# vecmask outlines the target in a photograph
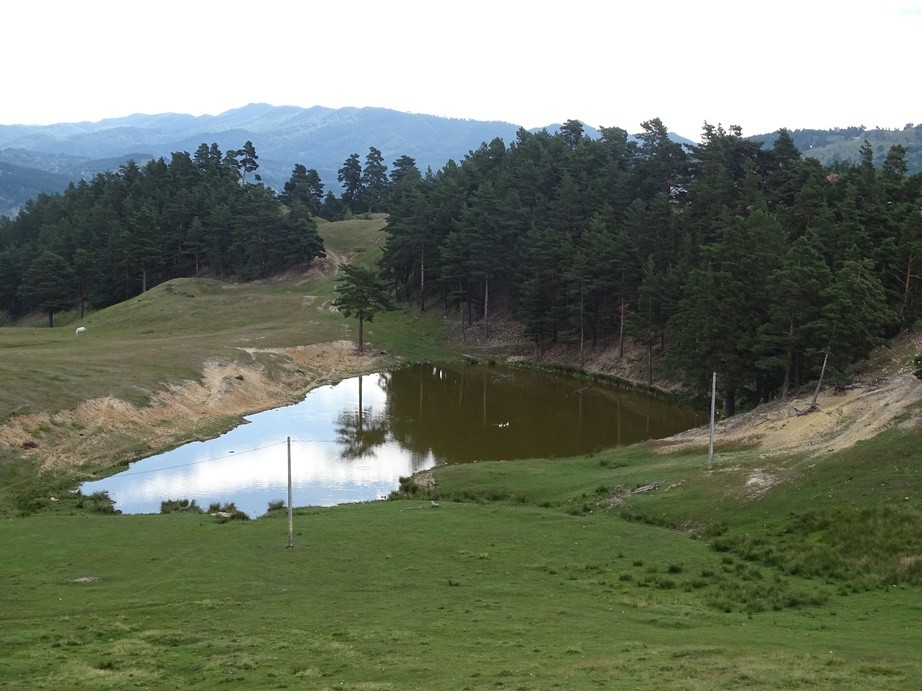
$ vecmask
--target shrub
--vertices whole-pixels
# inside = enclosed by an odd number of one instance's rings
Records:
[[[160,514],[179,513],[195,513],[199,514],[203,513],[202,509],[198,506],[196,500],[182,499],[173,500],[169,499],[161,502]]]
[[[95,492],[88,497],[90,510],[95,512],[107,514],[113,514],[117,512],[114,507],[115,501],[110,498],[106,490]]]
[[[235,510],[232,512],[221,512],[216,517],[216,522],[221,523],[238,520],[246,521],[250,520],[247,514],[239,510]]]

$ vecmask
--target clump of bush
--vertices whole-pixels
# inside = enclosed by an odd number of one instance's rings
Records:
[[[216,517],[218,523],[224,523],[233,520],[249,520],[249,516],[245,513],[239,510],[234,502],[226,502],[222,504],[218,502],[212,502],[209,506],[208,513]]]
[[[392,499],[413,498],[422,498],[426,493],[425,488],[419,485],[411,476],[407,477],[401,476],[399,479],[399,484],[398,489],[393,491],[388,497]]]
[[[78,508],[86,508],[94,512],[106,514],[115,514],[117,512],[114,506],[116,502],[109,496],[108,491],[103,490],[95,492],[89,496],[83,497],[78,501]]]
[[[895,583],[922,584],[922,562],[918,566],[910,561],[901,562],[898,555],[912,555],[918,552],[922,513],[912,505],[885,505],[857,509],[832,508],[812,510],[799,515],[792,515],[780,533],[771,535],[724,535],[713,540],[710,545],[718,552],[731,553],[749,562],[756,562],[775,568],[788,575],[822,579],[840,586],[847,592],[888,587]]]
[[[168,499],[161,502],[160,514],[181,513],[189,513],[200,514],[204,512],[198,505],[195,499]]]
[[[280,499],[276,499],[269,502],[268,503],[267,511],[271,513],[272,512],[280,511],[286,509],[286,505],[285,500]]]

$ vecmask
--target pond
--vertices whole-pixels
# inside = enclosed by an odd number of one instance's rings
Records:
[[[290,452],[294,506],[326,506],[384,498],[398,486],[400,477],[443,464],[542,457],[566,457],[670,435],[704,423],[704,414],[644,393],[537,370],[463,363],[442,365],[425,364],[354,378],[310,391],[300,403],[247,416],[246,423],[214,439],[186,444],[176,449],[132,463],[125,472],[81,486],[84,495],[106,490],[122,513],[159,513],[161,500],[194,499],[205,510],[213,503],[233,503],[252,518],[264,514],[270,501],[286,500]]]

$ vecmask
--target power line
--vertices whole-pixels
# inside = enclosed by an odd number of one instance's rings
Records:
[[[115,474],[121,477],[128,477],[141,474],[146,474],[187,467],[244,456],[248,454],[279,446],[287,443],[287,440],[237,452],[232,452],[225,455],[176,465],[146,470],[139,470],[133,471],[129,470]],[[339,439],[325,440],[301,440],[291,439],[291,443],[297,443],[311,445],[327,443],[339,443]],[[150,459],[151,457],[139,459],[133,463],[139,463]]]
[[[147,470],[126,471],[116,474],[120,477],[132,476],[140,474],[146,474],[187,467],[218,461],[225,460],[229,458],[243,456],[247,454],[271,448],[286,443],[284,442],[276,442],[262,447],[258,447],[238,452],[232,452],[222,456],[214,457],[177,465]],[[134,462],[141,462],[150,458],[148,457]]]

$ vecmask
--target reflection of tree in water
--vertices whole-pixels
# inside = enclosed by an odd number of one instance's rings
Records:
[[[390,437],[420,456],[430,453],[440,462],[458,462],[536,457],[573,456],[593,450],[677,432],[694,426],[694,413],[642,393],[530,370],[513,370],[481,365],[452,364],[448,365],[421,365],[397,370],[378,384],[386,391]]]
[[[349,460],[361,458],[369,455],[373,456],[375,447],[382,445],[387,441],[388,433],[388,419],[384,411],[373,412],[371,408],[364,408],[363,403],[363,377],[358,377],[358,407],[354,410],[342,410],[337,417],[337,440],[342,448],[340,455],[343,459]]]
[[[408,367],[377,375],[373,386],[375,402],[367,405],[363,399],[363,376],[357,379],[357,406],[347,405],[337,414],[334,428],[344,461],[375,456],[377,447],[395,443],[412,455],[415,464],[424,465],[431,459],[438,463],[540,457],[573,456],[599,448],[634,442],[686,429],[694,424],[693,418],[681,424],[687,413],[676,406],[641,393],[542,372],[465,364],[438,365],[429,364]],[[380,402],[382,390],[386,399]]]
[[[387,441],[388,433],[388,421],[386,415],[382,413],[374,413],[369,409],[350,411],[341,411],[337,417],[337,440],[342,449],[340,453],[341,458],[351,460],[374,454],[374,448],[383,444]]]

